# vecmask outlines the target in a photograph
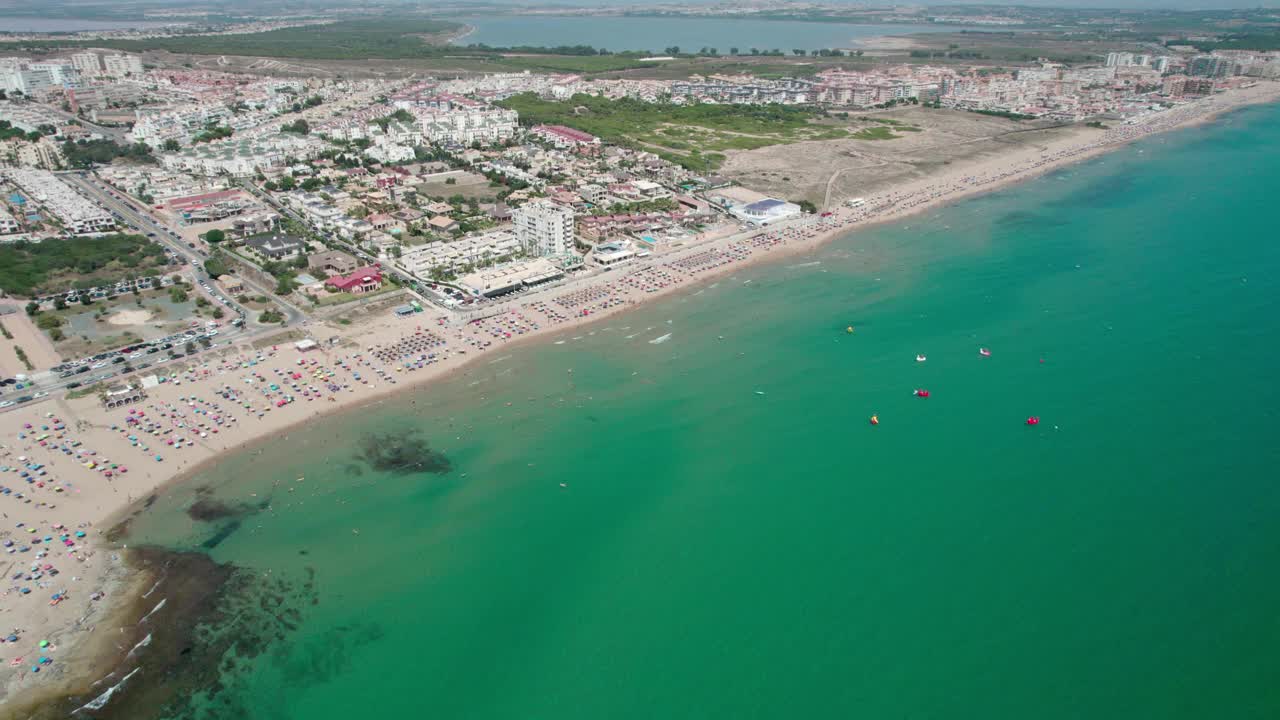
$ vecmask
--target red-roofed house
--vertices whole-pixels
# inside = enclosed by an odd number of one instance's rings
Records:
[[[538,125],[529,132],[534,135],[547,141],[559,148],[571,148],[582,145],[600,145],[599,138],[588,133],[560,125]]]
[[[383,279],[380,267],[375,265],[359,268],[349,274],[332,276],[325,280],[325,285],[338,291],[360,294],[376,291],[382,287]]]

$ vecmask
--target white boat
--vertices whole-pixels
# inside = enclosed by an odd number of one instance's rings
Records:
[[[926,356],[922,354],[918,354],[916,357],[916,361],[919,362],[924,362],[928,359],[927,358]]]

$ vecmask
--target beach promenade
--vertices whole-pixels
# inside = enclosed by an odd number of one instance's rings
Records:
[[[559,339],[581,326],[755,263],[810,251],[830,239],[875,224],[897,220],[978,193],[991,191],[1108,151],[1149,135],[1205,121],[1232,108],[1280,99],[1280,83],[1266,83],[1153,114],[1140,121],[1107,129],[1081,128],[1039,148],[1022,148],[1002,157],[967,164],[867,197],[856,207],[840,207],[826,217],[808,216],[783,224],[689,244],[614,270],[504,300],[474,322],[434,308],[402,319],[384,310],[370,312],[349,326],[316,322],[301,327],[317,346],[299,351],[292,341],[233,345],[206,353],[195,363],[170,370],[136,402],[109,409],[95,396],[34,404],[0,415],[0,541],[7,552],[4,587],[0,589],[0,703],[26,703],[42,694],[92,693],[102,657],[119,655],[109,639],[119,625],[139,622],[119,615],[125,598],[145,590],[129,572],[127,550],[107,537],[107,530],[154,494],[232,449],[260,442],[286,442],[288,429],[327,413],[359,406],[468,369],[472,361],[531,338]]]

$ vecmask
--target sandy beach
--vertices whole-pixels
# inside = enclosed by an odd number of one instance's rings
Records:
[[[316,321],[290,329],[280,342],[228,343],[200,355],[197,362],[171,369],[139,402],[108,409],[94,396],[26,404],[0,416],[0,539],[9,555],[0,603],[0,702],[16,707],[47,694],[101,694],[102,661],[122,654],[111,637],[141,618],[125,617],[128,599],[146,591],[124,548],[105,535],[111,526],[146,504],[147,498],[232,449],[264,441],[321,415],[375,401],[467,369],[474,360],[533,338],[555,338],[579,327],[755,263],[807,252],[836,237],[879,223],[894,221],[979,193],[996,190],[1157,133],[1202,122],[1240,106],[1280,100],[1280,83],[1265,83],[1209,98],[1104,130],[1082,127],[1040,147],[1024,147],[999,158],[972,162],[862,199],[856,208],[843,204],[826,217],[813,216],[674,248],[627,266],[518,295],[463,316],[432,308],[402,319],[379,303],[346,325]],[[303,352],[293,344],[299,329],[318,346]]]

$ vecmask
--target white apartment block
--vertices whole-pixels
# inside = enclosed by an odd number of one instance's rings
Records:
[[[78,70],[83,77],[94,77],[102,74],[102,66],[99,54],[89,52],[71,54],[70,59],[72,66]]]
[[[140,76],[143,72],[143,67],[140,58],[134,55],[115,54],[103,56],[103,64],[106,74],[118,78],[129,75]]]
[[[40,97],[46,94],[56,86],[49,71],[11,67],[0,71],[0,87],[10,94],[19,93],[29,97]]]
[[[485,107],[478,109],[468,108],[443,111],[426,111],[418,116],[424,139],[433,143],[469,145],[477,142],[488,145],[515,137],[519,117],[515,111],[493,107]]]
[[[514,254],[523,247],[513,228],[504,228],[476,236],[445,243],[433,243],[404,250],[397,262],[403,269],[420,277],[430,277],[432,269],[455,273],[463,272],[469,267],[474,268]]]
[[[182,144],[188,143],[194,135],[202,131],[211,123],[221,124],[231,118],[232,113],[226,106],[214,104],[198,104],[179,108],[149,112],[139,117],[131,131],[131,138],[136,142],[145,143],[153,148],[159,148],[168,140],[174,140]]]
[[[32,63],[28,66],[31,70],[48,72],[50,81],[53,85],[65,88],[74,88],[80,86],[80,72],[71,64],[63,62],[41,62],[39,63]]]
[[[574,213],[572,208],[555,204],[548,200],[543,199],[532,201],[513,210],[512,217],[518,239],[527,253],[532,256],[548,256],[565,254],[571,252],[574,246]]]
[[[0,205],[0,235],[4,235],[15,234],[19,232],[21,228],[18,222],[2,203]]]
[[[287,133],[279,133],[255,138],[230,138],[226,140],[195,145],[176,153],[167,153],[160,157],[161,165],[166,169],[210,176],[226,175],[236,177],[250,176],[261,170],[283,166],[288,157],[304,160],[315,158],[323,148],[322,143]]]
[[[51,173],[44,170],[12,169],[5,172],[9,179],[31,200],[35,202],[60,221],[64,229],[70,234],[82,234],[108,231],[115,228],[115,221],[109,213],[74,190]]]

